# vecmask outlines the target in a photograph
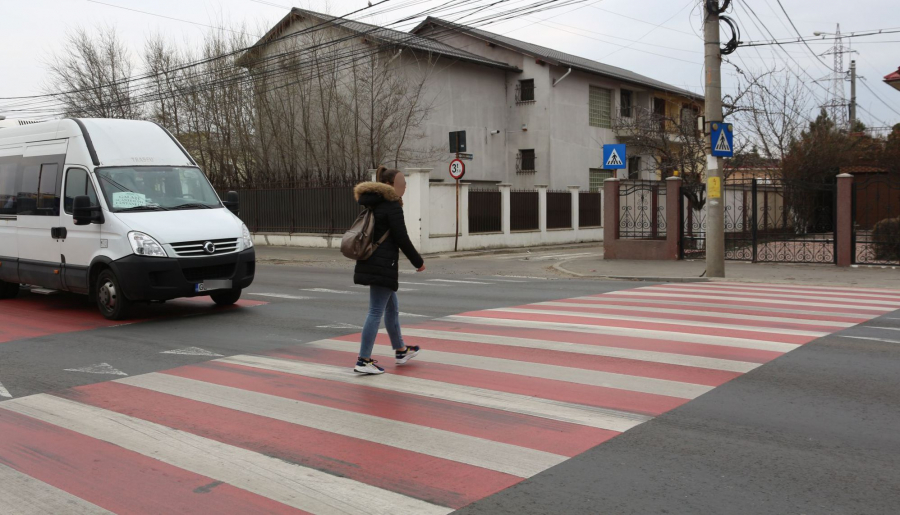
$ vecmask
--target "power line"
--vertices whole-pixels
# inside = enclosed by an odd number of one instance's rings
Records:
[[[791,38],[777,39],[773,36],[770,40],[742,42],[740,46],[750,47],[757,46],[763,46],[782,45],[803,43],[825,41],[833,41],[840,38],[834,37],[829,37],[824,35],[820,37],[806,38],[801,36],[797,38]],[[881,35],[900,33],[900,28],[894,29],[879,29],[864,33],[852,32],[848,34],[841,34],[841,39],[848,38],[867,37]]]
[[[870,88],[865,79],[860,77],[860,83],[876,98],[889,109],[899,116],[900,116],[900,112],[895,109],[890,105],[882,98],[871,88]]]
[[[237,31],[223,27],[215,26],[168,16],[154,13],[117,5],[104,2],[97,0],[86,0],[89,2],[115,8],[152,16],[195,25],[218,30],[223,30],[237,34],[245,35],[248,33]],[[259,35],[250,34],[259,37]]]
[[[802,35],[787,12],[782,3],[781,0],[776,0],[778,4],[791,26],[800,38],[802,39]],[[827,64],[823,61],[819,55],[815,53],[809,45],[804,40],[804,45],[815,58],[827,68],[829,68]]]

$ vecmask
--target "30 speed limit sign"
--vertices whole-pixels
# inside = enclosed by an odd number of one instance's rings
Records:
[[[459,159],[454,159],[450,164],[449,169],[450,175],[456,180],[462,179],[465,173],[465,166],[463,162]]]

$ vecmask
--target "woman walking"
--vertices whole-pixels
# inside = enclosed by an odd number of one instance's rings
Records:
[[[384,318],[386,327],[395,355],[397,364],[404,364],[417,355],[420,350],[419,346],[406,346],[401,335],[397,291],[399,287],[399,254],[401,250],[419,273],[425,270],[424,262],[409,238],[402,208],[402,197],[406,188],[406,179],[401,171],[380,166],[376,173],[376,182],[365,182],[358,185],[354,191],[357,202],[374,213],[374,226],[373,241],[378,242],[388,231],[389,235],[367,260],[357,261],[354,277],[355,284],[370,286],[370,299],[368,315],[362,333],[360,353],[354,371],[365,374],[381,374],[385,371],[371,357],[382,318]]]

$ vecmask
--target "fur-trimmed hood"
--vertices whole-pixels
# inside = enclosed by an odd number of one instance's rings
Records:
[[[398,202],[402,204],[402,199],[397,193],[393,186],[384,183],[374,182],[364,182],[357,185],[354,189],[354,197],[361,205],[368,206],[384,201],[393,202]]]

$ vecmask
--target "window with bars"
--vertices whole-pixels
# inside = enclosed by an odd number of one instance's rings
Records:
[[[620,116],[629,118],[632,117],[633,105],[633,91],[625,89],[620,89]]]
[[[536,170],[536,157],[534,149],[520,149],[517,158],[517,173],[534,173]]]
[[[518,104],[535,102],[535,85],[533,79],[528,79],[524,80],[520,80],[517,86],[517,95],[516,100]]]
[[[631,180],[637,180],[641,179],[640,175],[641,171],[641,158],[638,156],[628,158],[627,162],[628,170],[628,178]]]
[[[589,171],[589,192],[602,192],[605,179],[613,178],[614,171],[597,168],[591,168]]]
[[[594,127],[607,128],[611,128],[611,90],[604,88],[593,86],[589,86],[589,125]]]

